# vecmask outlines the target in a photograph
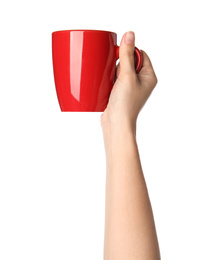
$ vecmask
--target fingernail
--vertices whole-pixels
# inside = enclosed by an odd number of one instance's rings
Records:
[[[125,38],[125,43],[128,44],[134,44],[135,39],[135,35],[134,32],[130,31],[126,33]]]

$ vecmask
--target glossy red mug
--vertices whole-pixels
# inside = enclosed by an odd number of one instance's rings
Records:
[[[116,61],[119,57],[119,48],[117,45],[117,34],[113,32],[94,30],[65,30],[61,31],[52,32],[52,52],[53,64],[54,78],[57,96],[61,111],[65,112],[69,111],[80,112],[103,112],[107,106],[108,101],[111,90],[114,84],[116,65]],[[135,67],[138,74],[142,63],[142,55],[138,48],[135,48],[136,63]]]

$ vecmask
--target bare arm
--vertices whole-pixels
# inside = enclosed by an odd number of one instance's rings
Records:
[[[106,190],[105,223],[104,254],[104,260],[160,260],[160,254],[152,210],[142,169],[136,139],[136,122],[138,114],[148,98],[157,82],[155,74],[148,56],[143,51],[144,62],[140,73],[137,76],[134,70],[134,60],[131,54],[134,50],[134,44],[125,44],[125,35],[121,41],[120,54],[120,64],[117,70],[117,79],[110,97],[108,106],[101,118],[101,123],[103,132],[106,156]]]

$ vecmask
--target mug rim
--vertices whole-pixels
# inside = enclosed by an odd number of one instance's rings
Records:
[[[74,29],[70,30],[61,30],[53,31],[52,34],[59,33],[69,32],[73,31],[77,31],[90,32],[98,32],[105,33],[109,33],[117,35],[115,32],[103,30],[89,29]]]

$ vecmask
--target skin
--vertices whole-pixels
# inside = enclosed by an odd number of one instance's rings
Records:
[[[106,159],[106,189],[105,212],[104,260],[160,260],[160,253],[152,209],[146,184],[144,177],[136,140],[136,124],[138,115],[144,105],[155,87],[157,83],[157,78],[150,60],[146,53],[142,50],[143,62],[142,67],[138,75],[136,74],[134,64],[134,56],[135,38],[133,32],[127,32],[122,38],[119,51],[120,62],[117,68],[116,73],[117,77],[111,93],[107,107],[101,117],[101,125],[103,134]]]

